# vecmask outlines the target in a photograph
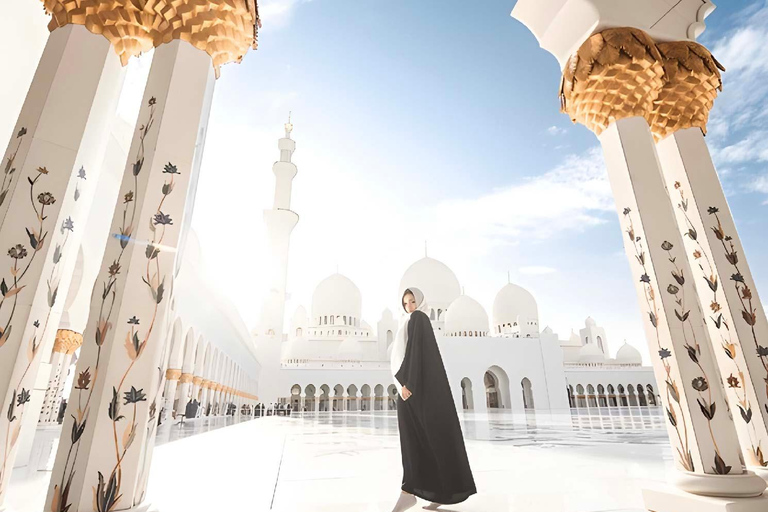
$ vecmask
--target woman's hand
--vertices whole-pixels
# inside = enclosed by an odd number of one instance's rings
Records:
[[[412,392],[405,386],[403,386],[401,391],[401,395],[404,401],[408,399],[412,394]]]

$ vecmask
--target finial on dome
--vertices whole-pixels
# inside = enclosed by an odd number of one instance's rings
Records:
[[[425,253],[425,257],[428,257],[427,250],[427,242],[426,239],[424,243]]]
[[[507,272],[508,276],[508,284],[512,284],[511,283],[510,271]]]
[[[286,138],[289,138],[293,128],[293,126],[291,122],[291,114],[292,114],[289,110],[289,114],[288,121],[284,126],[285,128]]]

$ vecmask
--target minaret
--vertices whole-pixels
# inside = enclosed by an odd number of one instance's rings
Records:
[[[289,244],[291,232],[299,221],[298,215],[290,209],[292,182],[297,173],[296,165],[290,161],[295,148],[295,141],[291,139],[292,124],[289,119],[285,126],[285,136],[277,141],[280,152],[280,160],[274,163],[272,170],[275,175],[275,191],[273,208],[263,211],[270,251],[269,271],[270,270],[268,294],[262,308],[257,343],[261,369],[259,391],[259,400],[265,403],[276,401],[279,395],[279,376],[284,319]]]

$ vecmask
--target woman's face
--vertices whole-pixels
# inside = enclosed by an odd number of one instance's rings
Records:
[[[405,309],[407,313],[411,313],[417,309],[416,301],[414,295],[409,293],[404,296],[403,300],[403,304]]]

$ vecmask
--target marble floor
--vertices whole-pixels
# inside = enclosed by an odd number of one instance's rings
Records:
[[[307,413],[285,417],[270,417],[236,423],[232,419],[196,420],[182,427],[167,425],[159,431],[147,499],[161,512],[257,511],[296,512],[389,512],[398,496],[402,472],[395,412],[361,412]],[[479,493],[461,504],[440,508],[447,512],[498,512],[507,511],[560,512],[642,511],[641,488],[661,485],[673,464],[660,409],[636,408],[566,411],[559,413],[464,413],[462,419],[468,453]],[[41,510],[50,471],[14,471],[8,499],[9,509],[23,512]],[[423,503],[410,510],[419,511]]]

